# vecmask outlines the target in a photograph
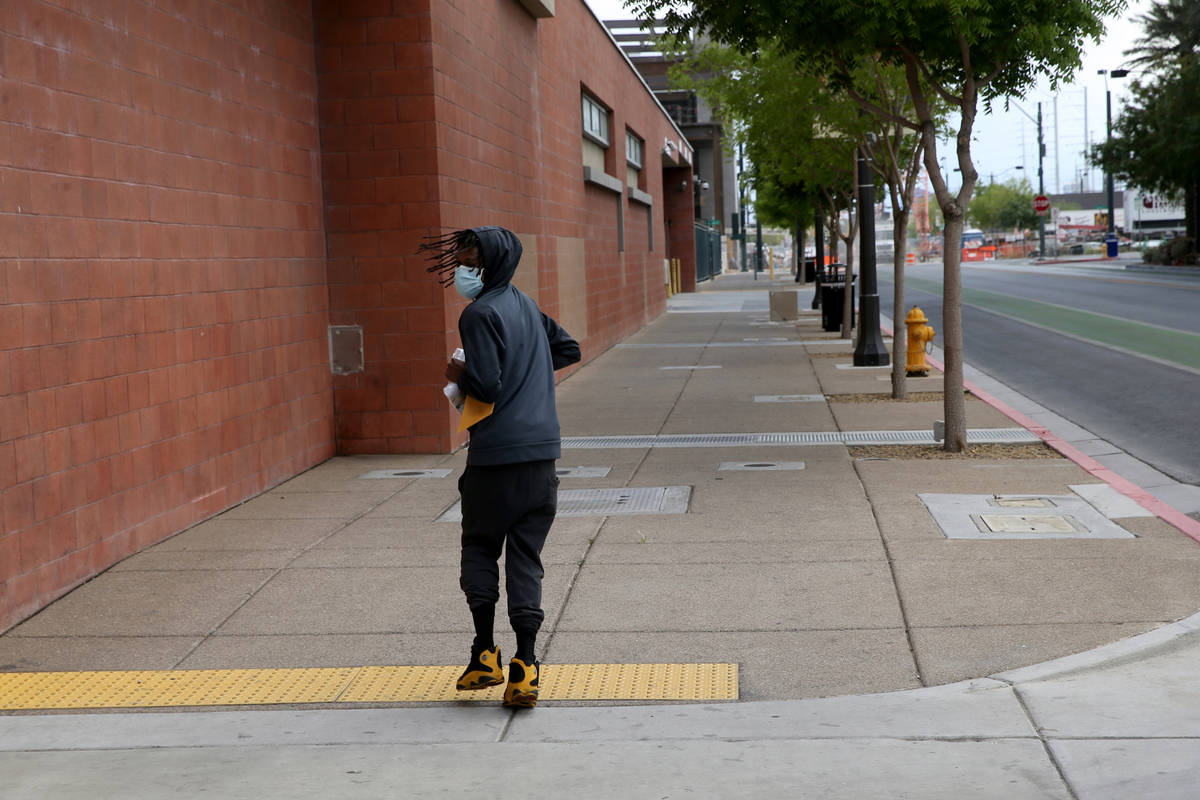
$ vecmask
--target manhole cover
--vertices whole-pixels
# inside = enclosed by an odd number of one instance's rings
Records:
[[[421,469],[399,470],[376,470],[360,475],[358,479],[393,479],[416,478],[443,478],[451,474],[452,469]]]
[[[665,487],[652,487],[605,489],[587,489],[559,490],[557,517],[613,516],[655,514],[681,514],[687,512],[691,491],[691,486],[669,486]],[[437,518],[435,522],[460,522],[461,518],[461,502],[457,502]]]
[[[801,470],[805,468],[805,462],[722,462],[719,466],[719,471],[762,471]]]
[[[1088,533],[1087,529],[1067,515],[988,515],[972,515],[983,532],[988,533],[1076,534],[1081,533]]]

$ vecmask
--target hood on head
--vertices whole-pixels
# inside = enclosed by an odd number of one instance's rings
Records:
[[[471,229],[478,236],[480,257],[483,268],[483,288],[484,292],[509,284],[519,263],[523,248],[518,238],[509,230],[494,225]]]

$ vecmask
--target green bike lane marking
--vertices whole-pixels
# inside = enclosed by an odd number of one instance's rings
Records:
[[[1200,335],[1004,294],[963,287],[963,303],[980,309],[1027,322],[1089,342],[1198,370],[1200,366]],[[940,296],[943,292],[942,282],[908,276],[904,283]]]

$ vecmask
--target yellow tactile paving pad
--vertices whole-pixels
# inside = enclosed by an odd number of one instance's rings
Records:
[[[473,692],[457,692],[454,685],[462,666],[376,666],[335,668],[0,673],[0,710],[213,706],[275,704],[500,701],[504,686]],[[540,700],[589,700],[714,701],[738,699],[738,666],[730,663],[692,664],[611,664],[543,665],[540,685]]]

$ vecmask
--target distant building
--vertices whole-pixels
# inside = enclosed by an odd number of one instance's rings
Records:
[[[1163,238],[1168,235],[1183,235],[1186,230],[1185,208],[1182,204],[1157,194],[1146,193],[1134,188],[1125,193],[1123,210],[1126,223],[1124,229],[1134,240]]]
[[[654,38],[665,30],[661,24],[645,30],[643,20],[628,20],[606,20],[604,24],[685,136],[694,151],[693,166],[695,170],[694,195],[695,217],[698,222],[715,229],[724,237],[733,233],[733,219],[739,209],[736,158],[717,112],[704,99],[689,91],[669,88],[668,71],[676,61],[662,53]],[[698,263],[698,277],[702,277],[703,267]]]

